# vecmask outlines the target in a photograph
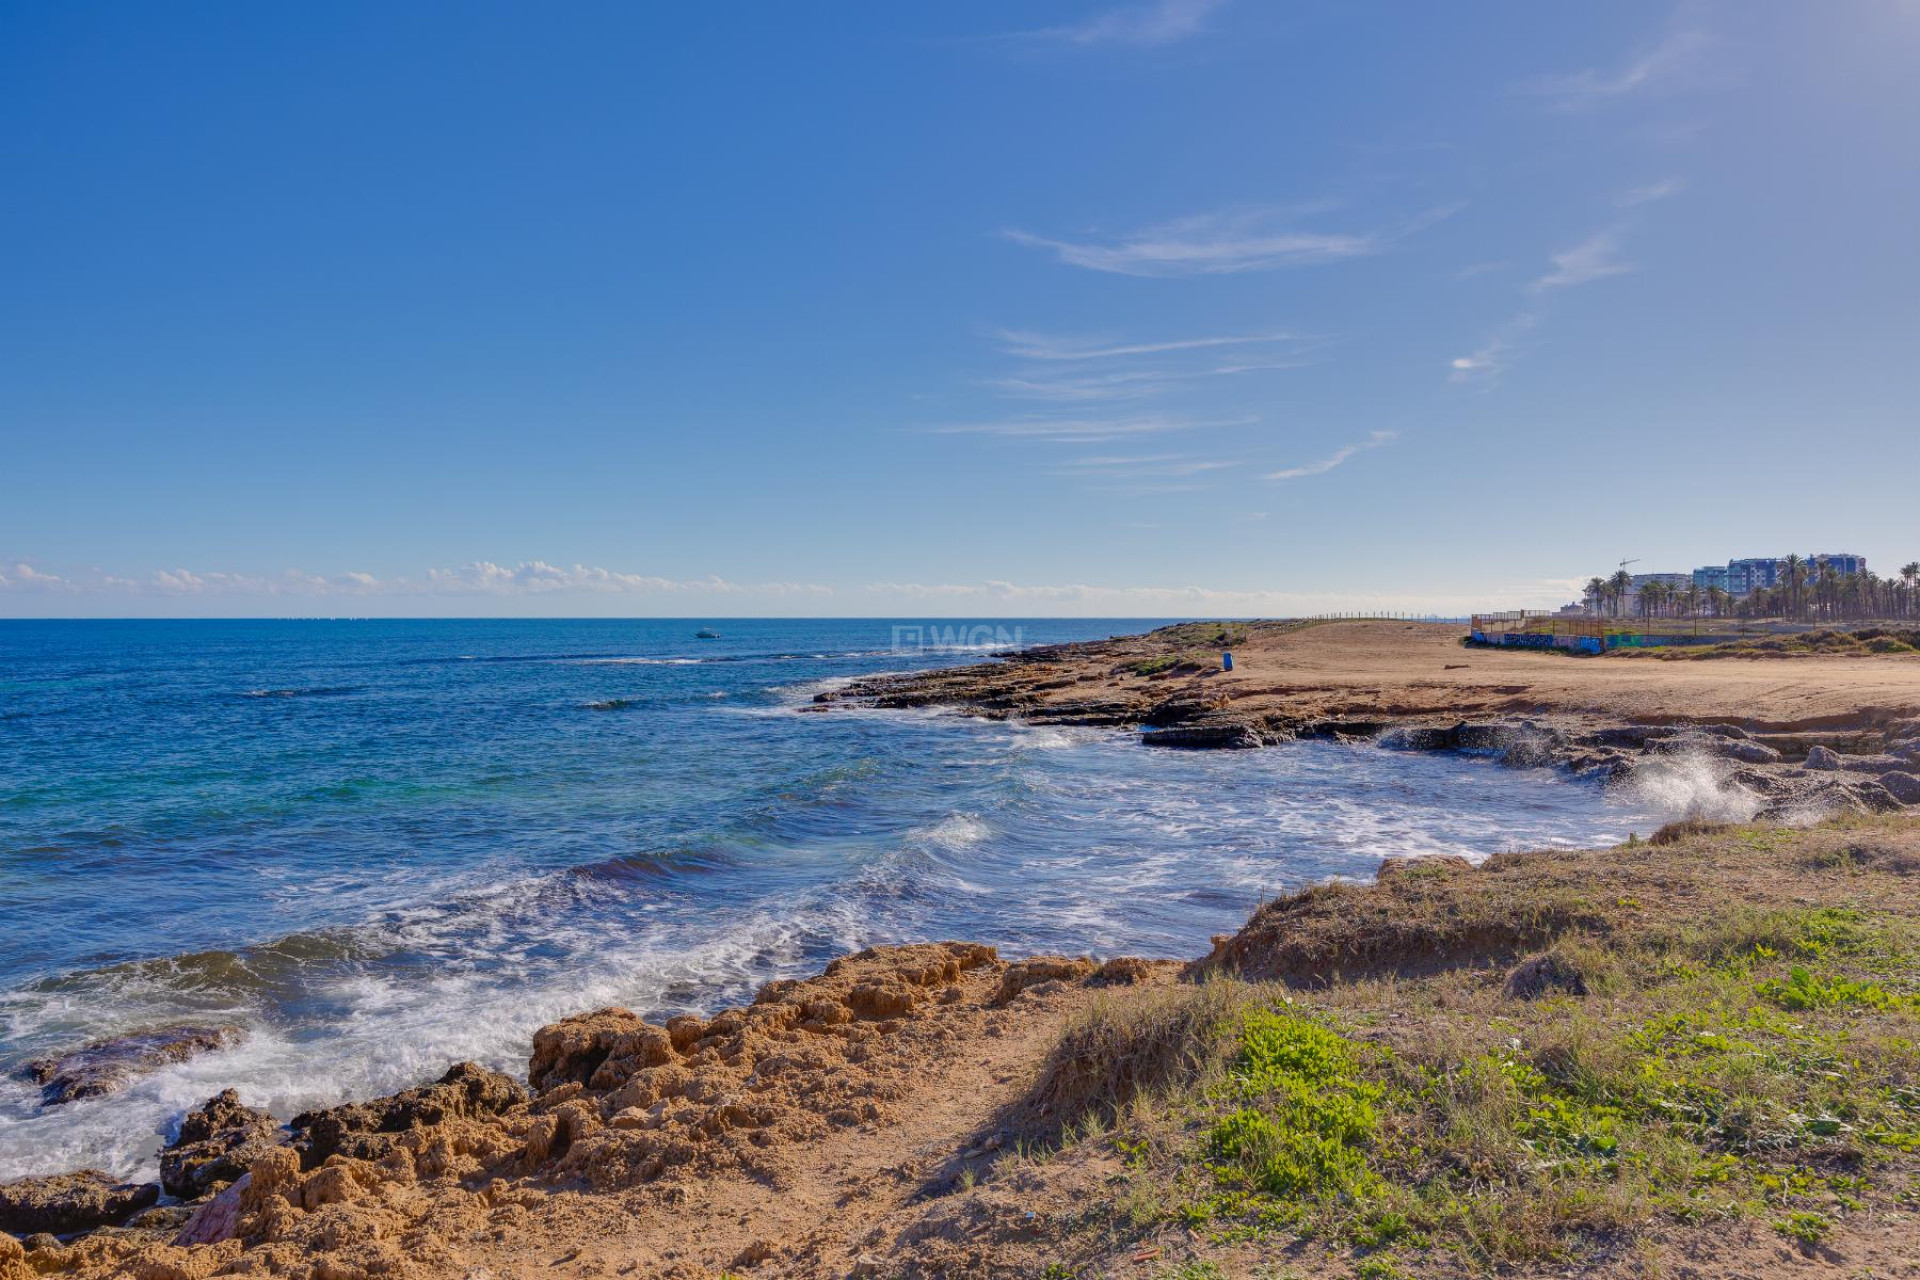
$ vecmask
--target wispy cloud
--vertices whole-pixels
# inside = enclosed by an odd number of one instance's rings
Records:
[[[1034,360],[1061,361],[1099,360],[1190,351],[1208,348],[1280,343],[1296,340],[1300,335],[1282,332],[1241,335],[1221,335],[1147,342],[1124,342],[1109,338],[1068,335],[1049,335],[1030,331],[1000,330],[995,333],[1006,354]]]
[[[1225,0],[1156,0],[1150,3],[1107,9],[1078,22],[1021,33],[1028,38],[1082,46],[1115,45],[1138,47],[1157,47],[1190,38],[1206,31],[1208,18],[1225,5]]]
[[[1094,475],[1134,479],[1153,478],[1185,478],[1238,467],[1243,464],[1233,460],[1197,458],[1182,454],[1154,454],[1150,455],[1112,455],[1084,457],[1069,460],[1054,469],[1054,474],[1083,476]]]
[[[1505,372],[1517,351],[1521,338],[1537,324],[1537,315],[1532,312],[1522,312],[1495,331],[1482,345],[1469,355],[1453,359],[1450,363],[1449,380],[1457,383],[1494,382]]]
[[[1570,73],[1539,76],[1524,82],[1520,87],[1525,92],[1549,99],[1558,109],[1577,110],[1643,93],[1665,92],[1705,85],[1705,55],[1713,43],[1711,36],[1697,25],[1674,28],[1655,44],[1638,53],[1623,64],[1609,68],[1591,67]]]
[[[1636,271],[1636,265],[1618,260],[1617,233],[1608,231],[1596,234],[1569,250],[1550,255],[1552,270],[1531,282],[1528,287],[1532,292],[1571,287]]]
[[[1667,199],[1680,191],[1683,184],[1678,178],[1668,178],[1640,186],[1626,189],[1616,194],[1613,200],[1615,207],[1630,208]]]
[[[1374,431],[1363,441],[1342,447],[1327,457],[1318,461],[1269,473],[1264,477],[1269,480],[1283,481],[1325,474],[1337,468],[1362,451],[1383,446],[1397,438],[1397,433],[1390,431]]]
[[[937,426],[927,429],[936,434],[969,434],[1033,440],[1095,443],[1135,436],[1192,430],[1205,427],[1243,425],[1257,420],[1251,417],[1205,420],[1170,414],[1143,414],[1133,416],[1060,418],[1034,416]]]
[[[1102,272],[1148,277],[1232,274],[1325,264],[1380,254],[1396,237],[1375,233],[1306,231],[1282,225],[1284,215],[1268,209],[1197,215],[1100,240],[1070,240],[1043,236],[1019,229],[1004,231],[1005,238],[1024,246],[1050,251],[1062,263]]]

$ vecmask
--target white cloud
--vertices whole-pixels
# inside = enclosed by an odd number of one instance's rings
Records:
[[[326,576],[296,569],[269,576],[179,568],[156,571],[145,580],[99,573],[83,578],[65,579],[19,564],[0,578],[0,587],[34,587],[132,596],[259,597],[411,597],[437,595],[649,594],[653,593],[795,595],[831,594],[830,587],[797,582],[737,583],[719,577],[679,580],[578,564],[565,567],[534,559],[509,566],[480,560],[452,569],[429,569],[423,578],[399,577],[384,579],[358,571]]]
[[[1704,55],[1714,41],[1699,27],[1683,27],[1673,30],[1655,44],[1614,69],[1588,68],[1571,73],[1536,77],[1521,86],[1524,91],[1552,100],[1558,108],[1570,110],[1594,106],[1645,92],[1665,92],[1705,85]]]
[[[1678,178],[1668,178],[1641,186],[1627,189],[1616,194],[1613,201],[1616,207],[1629,208],[1666,199],[1680,191],[1683,184]]]
[[[1450,364],[1449,380],[1460,383],[1495,380],[1505,371],[1515,354],[1520,339],[1536,325],[1538,316],[1531,312],[1522,312],[1495,331],[1483,344],[1470,355],[1453,359]]]
[[[1101,45],[1123,45],[1137,47],[1153,47],[1168,44],[1200,34],[1206,30],[1206,19],[1224,5],[1225,0],[1155,0],[1151,3],[1117,8],[1098,13],[1080,22],[1025,33],[1028,37],[1084,46]]]
[[[1014,228],[1002,233],[1016,244],[1051,251],[1061,262],[1097,271],[1145,277],[1229,274],[1331,263],[1377,254],[1389,243],[1376,234],[1330,233],[1296,230],[1276,225],[1277,215],[1268,210],[1200,215],[1158,225],[1101,242],[1053,239]]]
[[[784,595],[807,594],[831,594],[831,588],[814,584],[783,582],[740,584],[717,577],[683,580],[613,571],[606,568],[576,564],[568,568],[535,559],[507,567],[490,561],[476,561],[452,570],[429,569],[427,584],[435,592],[511,595],[566,593],[745,593]]]
[[[1079,361],[1182,352],[1208,348],[1278,343],[1297,340],[1299,335],[1283,332],[1217,336],[1130,343],[1107,338],[1043,334],[1030,331],[1000,330],[994,335],[1003,343],[1002,350],[1007,354],[1029,359],[1055,361]]]
[[[1614,232],[1601,232],[1571,249],[1549,256],[1554,268],[1534,281],[1527,287],[1534,292],[1574,286],[1636,271],[1636,265],[1619,261],[1617,239]]]
[[[12,567],[12,575],[0,574],[0,588],[9,588],[18,590],[51,591],[72,589],[73,584],[61,576],[40,571],[27,562],[16,562]]]
[[[1315,462],[1268,473],[1265,478],[1271,480],[1289,480],[1319,475],[1332,471],[1363,450],[1380,447],[1397,438],[1397,433],[1390,431],[1374,431],[1363,441],[1342,447],[1326,458]]]
[[[1252,418],[1207,421],[1166,414],[1149,414],[1129,417],[1075,418],[1022,417],[1003,420],[942,425],[928,429],[937,434],[971,434],[1045,441],[1097,443],[1133,436],[1190,430],[1214,426],[1243,425],[1256,420]]]

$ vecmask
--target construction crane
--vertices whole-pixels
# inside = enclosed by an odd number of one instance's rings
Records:
[[[1639,562],[1641,558],[1634,558],[1630,559],[1624,559],[1618,563],[1618,567],[1623,570],[1630,564]]]

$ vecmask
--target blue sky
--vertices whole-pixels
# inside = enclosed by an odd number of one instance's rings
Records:
[[[1232,615],[1557,604],[1625,556],[1667,570],[1749,554],[1857,550],[1884,573],[1920,554],[1920,251],[1920,5],[1400,4],[1156,0],[1147,4],[0,4],[0,615]]]

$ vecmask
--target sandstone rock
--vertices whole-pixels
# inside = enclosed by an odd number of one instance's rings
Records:
[[[1900,771],[1882,773],[1877,780],[1891,795],[1903,805],[1920,805],[1920,777],[1913,773]]]
[[[42,1086],[42,1105],[52,1106],[119,1091],[140,1074],[240,1042],[245,1030],[235,1025],[176,1025],[146,1028],[98,1040],[71,1051],[34,1060],[25,1066],[26,1076]]]
[[[1804,765],[1807,770],[1828,771],[1837,771],[1843,766],[1839,754],[1826,746],[1816,745],[1809,749]]]
[[[160,1166],[162,1187],[169,1195],[188,1200],[196,1199],[215,1189],[216,1184],[236,1181],[265,1149],[284,1141],[279,1124],[263,1111],[243,1106],[235,1090],[229,1088],[183,1118],[179,1134],[161,1155]]]
[[[88,1169],[66,1174],[24,1179],[0,1184],[0,1231],[19,1236],[42,1232],[64,1235],[118,1223],[155,1203],[160,1190],[157,1184],[119,1184],[101,1171]]]
[[[393,1135],[451,1120],[497,1114],[528,1101],[527,1091],[511,1078],[469,1062],[455,1065],[436,1083],[411,1089],[383,1098],[311,1112],[295,1117],[291,1126],[297,1132],[293,1142],[304,1168],[312,1169],[336,1154],[373,1162],[384,1158],[394,1150]]]
[[[673,1036],[670,1030],[650,1024],[631,1011],[616,1006],[570,1017],[536,1031],[527,1075],[535,1093],[544,1094],[571,1082],[598,1090],[616,1089],[639,1068],[664,1064],[674,1056]]]
[[[1868,756],[1841,756],[1841,769],[1848,772],[1876,775],[1892,771],[1911,771],[1912,765],[1905,757],[1888,753]]]
[[[1129,985],[1146,979],[1152,972],[1152,963],[1140,957],[1122,956],[1108,959],[1095,973],[1094,980],[1104,985]]]
[[[1071,981],[1093,974],[1095,966],[1089,957],[1036,956],[1010,965],[1003,975],[992,1000],[995,1005],[1004,1005],[1029,988],[1051,981]]]

